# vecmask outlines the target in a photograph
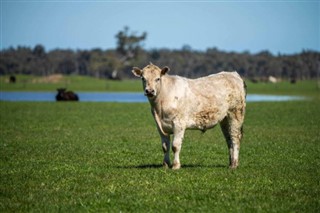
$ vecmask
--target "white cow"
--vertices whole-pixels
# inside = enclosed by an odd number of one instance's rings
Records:
[[[239,163],[239,155],[240,143],[242,136],[242,127],[244,119],[246,102],[245,103],[246,87],[244,82],[236,72],[222,72],[205,77],[194,79],[188,79],[183,77],[168,75],[169,67],[159,68],[151,63],[142,69],[134,67],[132,71],[134,75],[142,79],[144,92],[150,102],[152,114],[156,122],[159,133],[161,138],[164,155],[163,165],[167,167],[170,166],[170,135],[173,134],[173,138],[172,149],[174,153],[173,169],[179,169],[181,166],[179,156],[184,135],[186,129],[198,129],[204,132],[219,123],[228,145],[229,151],[230,168],[236,168]]]

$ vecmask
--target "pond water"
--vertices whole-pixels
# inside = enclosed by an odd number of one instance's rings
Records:
[[[79,92],[78,95],[81,102],[109,102],[132,103],[142,103],[148,101],[146,97],[141,93],[128,93],[130,92],[123,93],[117,92],[119,93],[113,92]],[[50,92],[6,92],[0,91],[0,101],[24,101],[47,102],[51,102],[56,101],[55,99],[56,93]],[[268,102],[277,101],[282,101],[301,100],[305,97],[295,96],[273,95],[269,95],[249,94],[247,97],[247,102],[259,102],[270,101]]]

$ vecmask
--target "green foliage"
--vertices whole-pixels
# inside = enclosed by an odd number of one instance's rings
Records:
[[[142,42],[146,39],[147,35],[147,33],[145,32],[140,35],[142,36],[139,36],[134,33],[131,33],[129,36],[129,27],[125,26],[123,31],[119,31],[117,35],[116,34],[117,44],[117,51],[125,57],[125,60],[128,60],[134,57],[138,57],[137,56],[139,52],[142,48],[142,46],[141,42]]]
[[[319,212],[320,208],[319,168],[320,138],[319,126],[320,120],[319,108],[320,104],[319,99],[302,102],[261,103],[248,103],[244,129],[245,133],[240,154],[240,167],[236,170],[229,170],[227,166],[228,162],[227,146],[218,127],[203,134],[197,131],[187,131],[181,154],[182,169],[178,171],[162,168],[162,151],[159,137],[147,104],[85,103],[56,103],[0,102],[0,163],[1,167],[0,182],[0,212],[156,212]]]
[[[171,73],[193,78],[215,73],[222,71],[230,71],[237,70],[243,77],[256,81],[266,81],[269,76],[273,76],[279,78],[287,80],[293,80],[314,79],[319,78],[318,65],[320,58],[320,53],[316,51],[303,51],[299,54],[274,56],[269,51],[263,51],[256,54],[252,54],[248,52],[239,53],[222,51],[215,48],[209,48],[205,51],[196,51],[187,46],[183,46],[181,50],[158,49],[146,50],[142,49],[142,43],[146,38],[147,34],[135,35],[126,28],[115,36],[118,42],[116,49],[102,50],[103,49],[83,50],[64,50],[58,49],[45,52],[44,46],[38,45],[33,49],[26,47],[21,47],[1,50],[0,67],[0,75],[6,74],[10,75],[23,74],[30,74],[44,76],[56,73],[65,74],[77,74],[86,75],[104,78],[116,79],[133,78],[129,70],[134,66],[143,67],[151,61],[155,64],[161,66],[170,66]]]

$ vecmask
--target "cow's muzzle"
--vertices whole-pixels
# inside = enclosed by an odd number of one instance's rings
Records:
[[[145,89],[145,96],[150,97],[150,98],[155,96],[155,90],[153,89]]]

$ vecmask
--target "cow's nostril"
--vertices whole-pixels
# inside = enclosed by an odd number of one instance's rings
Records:
[[[145,89],[145,95],[149,97],[154,97],[155,95],[155,90],[153,89]]]
[[[146,89],[145,92],[147,94],[153,94],[154,92],[154,90],[152,89]]]

